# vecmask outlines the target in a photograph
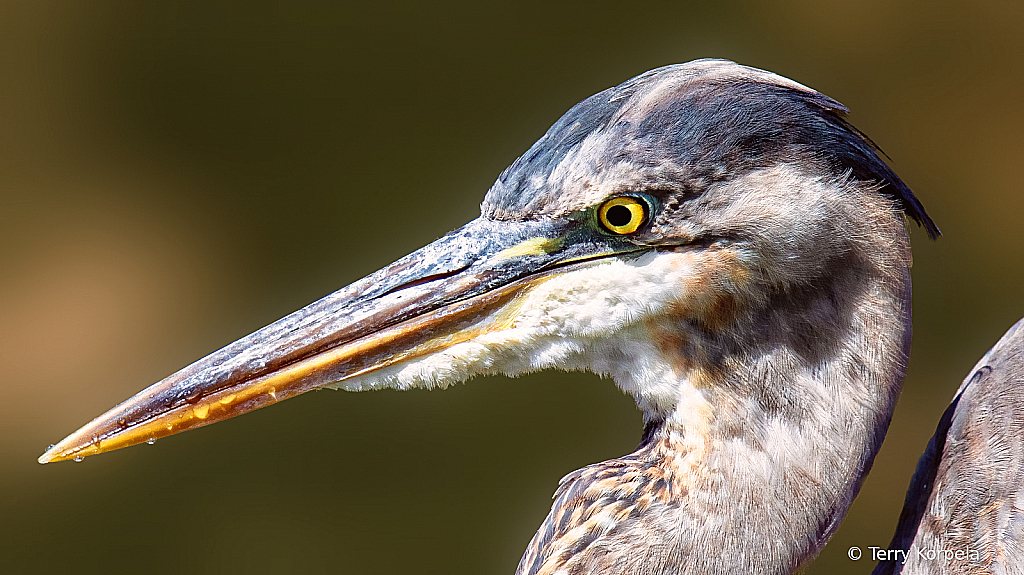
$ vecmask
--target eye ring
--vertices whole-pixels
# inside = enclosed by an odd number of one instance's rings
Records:
[[[598,210],[598,218],[602,226],[614,233],[623,235],[635,232],[647,220],[647,205],[642,200],[628,196],[619,196],[611,199],[603,203]]]

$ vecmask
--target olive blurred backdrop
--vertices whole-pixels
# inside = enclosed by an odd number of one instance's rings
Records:
[[[108,408],[197,358],[376,269],[475,217],[479,201],[494,178],[572,104],[647,69],[701,57],[724,57],[791,77],[847,103],[853,122],[879,143],[946,234],[933,244],[915,227],[915,341],[905,391],[874,469],[846,522],[810,573],[868,573],[871,563],[846,558],[848,547],[888,544],[912,470],[955,388],[981,354],[1024,312],[1021,167],[1024,156],[1024,4],[1016,0],[961,2],[665,2],[367,3],[204,2],[4,2],[0,7],[0,519],[0,570],[10,573],[510,573],[547,510],[558,478],[577,467],[632,451],[639,439],[641,420],[631,400],[608,382],[588,374],[542,373],[514,380],[487,377],[443,392],[314,393],[218,425],[77,463],[40,466],[34,460],[46,447]]]

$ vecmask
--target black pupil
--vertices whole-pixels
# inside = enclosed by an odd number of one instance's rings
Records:
[[[617,205],[608,209],[606,213],[606,218],[609,224],[616,227],[626,226],[631,221],[633,216],[632,211],[622,205]]]

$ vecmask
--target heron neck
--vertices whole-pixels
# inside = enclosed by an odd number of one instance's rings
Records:
[[[719,557],[724,563],[705,566],[708,572],[765,572],[766,566],[778,566],[778,573],[794,572],[816,556],[838,527],[862,484],[886,433],[904,375],[911,338],[909,265],[881,266],[853,252],[829,269],[826,290],[821,285],[770,290],[745,300],[748,304],[731,325],[718,329],[687,319],[676,326],[692,357],[703,358],[678,375],[679,402],[669,414],[646,413],[646,430],[638,453],[670,471],[679,523],[681,552],[688,556]]]

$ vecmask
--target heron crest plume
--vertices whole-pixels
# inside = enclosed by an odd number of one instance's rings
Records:
[[[721,60],[701,60],[653,70],[584,100],[559,119],[541,139],[503,172],[485,196],[479,219],[377,272],[191,365],[109,411],[44,454],[42,462],[90,455],[218,421],[312,389],[440,388],[486,373],[516,375],[547,368],[586,370],[608,377],[636,400],[646,423],[636,452],[573,472],[561,480],[550,513],[523,556],[517,574],[792,573],[814,558],[842,521],[885,435],[903,381],[911,337],[911,254],[906,221],[913,218],[934,238],[939,232],[909,188],[890,169],[867,138],[845,121],[843,105],[790,79]]]

